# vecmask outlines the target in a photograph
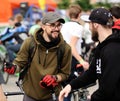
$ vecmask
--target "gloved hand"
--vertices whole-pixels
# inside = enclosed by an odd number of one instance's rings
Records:
[[[54,75],[47,75],[45,76],[44,76],[42,80],[40,82],[40,86],[44,88],[54,87],[59,84],[55,81],[57,81],[57,77]]]
[[[83,68],[82,64],[78,64],[77,63],[76,68]]]
[[[5,62],[4,63],[4,68],[3,66],[4,72],[6,72],[10,74],[14,74],[16,70],[17,66],[12,64],[13,63]]]
[[[51,87],[52,86],[47,86],[47,84],[41,80],[39,83],[39,85],[43,88],[45,88],[50,89]]]
[[[80,76],[84,71],[84,69],[82,64],[77,64],[76,67],[76,71]]]

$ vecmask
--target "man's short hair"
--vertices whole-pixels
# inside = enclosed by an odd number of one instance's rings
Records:
[[[120,7],[118,6],[114,6],[109,9],[112,14],[116,19],[120,19]]]
[[[81,7],[77,4],[71,4],[68,9],[68,14],[70,18],[74,18],[77,19],[79,15],[82,11]]]

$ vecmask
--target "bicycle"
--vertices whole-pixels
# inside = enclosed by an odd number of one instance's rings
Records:
[[[9,62],[7,61],[9,61],[9,57],[8,56],[7,51],[4,45],[1,44],[0,47],[0,72],[2,75],[3,81],[4,79],[4,84],[7,84],[9,78],[9,74],[5,72],[4,73],[3,66],[5,61]]]
[[[71,93],[74,101],[88,101],[89,100],[88,97],[90,95],[88,90],[86,89],[92,86],[96,85],[96,81],[95,83],[93,83],[87,86],[83,87],[79,89],[73,90]],[[81,69],[83,68],[81,64],[77,64],[76,67],[77,68],[75,72],[74,70],[74,75],[77,77],[81,75],[83,75],[81,74],[85,72]]]
[[[73,91],[72,92],[72,96],[74,101],[87,101],[88,100],[87,96],[89,95],[89,91],[86,89],[81,88]]]
[[[21,90],[21,88],[18,86],[18,83],[17,82],[15,83],[16,85],[14,85],[15,86],[17,85],[17,87],[19,87],[19,89],[16,88],[17,90],[14,91],[12,89],[11,91],[4,91],[4,94],[6,97],[7,100],[14,101],[14,100],[19,100],[19,101],[22,101],[22,98],[24,94],[24,91],[23,90]],[[12,100],[10,100],[12,98]],[[9,84],[8,85],[9,85]],[[19,89],[20,89],[20,90]]]
[[[20,91],[12,92],[4,92],[4,94],[6,97],[10,96],[23,95],[25,94],[22,88],[21,82],[17,81],[16,84],[18,88],[19,86]],[[57,101],[57,96],[56,96],[54,88],[47,88],[50,90],[53,101]]]

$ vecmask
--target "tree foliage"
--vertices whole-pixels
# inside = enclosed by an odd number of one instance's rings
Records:
[[[111,6],[111,4],[107,2],[108,1],[106,0],[107,1],[105,2],[99,2],[95,4],[94,5],[90,4],[90,0],[75,0],[75,2],[73,3],[79,4],[84,11],[87,11],[97,7],[101,7],[110,8]],[[68,8],[68,7],[70,4],[70,0],[61,0],[61,1],[58,5],[59,10],[60,9],[64,9]]]
[[[70,4],[70,0],[61,0],[61,1],[58,5],[59,10],[60,9],[64,9],[68,8],[68,7]]]
[[[90,4],[90,0],[76,0],[75,3],[79,4],[84,11],[86,11],[92,9],[94,7]]]
[[[97,3],[93,5],[95,9],[97,7],[101,7],[110,8],[112,5],[110,3],[104,2],[106,3],[100,2]]]

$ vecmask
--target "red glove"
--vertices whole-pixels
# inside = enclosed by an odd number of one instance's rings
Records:
[[[40,80],[40,85],[45,88],[53,86],[51,87],[54,87],[59,84],[55,81],[57,81],[57,77],[54,75],[46,75],[46,77],[45,75],[41,81]]]
[[[84,71],[84,69],[82,64],[77,64],[76,67],[76,71],[80,76]]]
[[[39,85],[43,88],[49,88],[46,83],[41,80],[39,83]]]
[[[12,64],[8,62],[5,62],[4,65],[4,72],[6,72],[10,74],[14,74],[17,67],[17,66]]]
[[[76,68],[83,68],[82,64],[78,64],[77,63]]]

